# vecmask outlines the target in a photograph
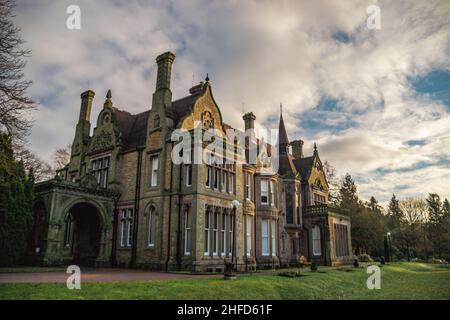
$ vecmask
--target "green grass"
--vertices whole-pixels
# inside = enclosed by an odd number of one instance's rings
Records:
[[[381,290],[369,290],[366,286],[368,275],[365,268],[354,269],[350,267],[334,268],[320,268],[321,272],[313,273],[305,269],[301,277],[290,278],[261,273],[250,275],[238,275],[238,279],[233,281],[227,281],[220,279],[204,279],[167,280],[111,283],[82,283],[81,290],[68,290],[64,284],[0,284],[0,299],[237,299],[241,300],[248,299],[446,299],[450,299],[450,266],[446,266],[416,263],[398,263],[381,267]]]

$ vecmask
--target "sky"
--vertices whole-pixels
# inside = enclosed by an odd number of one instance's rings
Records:
[[[372,195],[384,205],[394,193],[400,198],[424,197],[432,191],[450,199],[450,1],[378,1],[374,0],[334,1],[236,1],[146,1],[18,0],[16,23],[21,28],[26,47],[32,50],[25,72],[27,78],[34,82],[28,94],[40,104],[38,110],[31,115],[36,120],[29,140],[31,149],[49,161],[54,150],[72,142],[79,113],[80,93],[89,88],[96,92],[91,123],[95,123],[108,89],[112,90],[113,102],[116,107],[136,113],[150,109],[156,78],[156,56],[168,50],[176,54],[172,77],[172,90],[174,99],[186,96],[189,88],[209,75],[214,95],[226,122],[238,128],[243,128],[242,113],[252,111],[256,116],[257,126],[278,127],[279,105],[283,103],[283,115],[290,140],[303,139],[305,155],[312,154],[313,142],[317,143],[321,159],[332,164],[340,175],[350,173],[355,180],[361,197],[368,200]],[[67,6],[77,4],[81,11],[81,30],[69,30],[66,26]],[[367,28],[367,7],[374,4],[380,8],[380,29]]]

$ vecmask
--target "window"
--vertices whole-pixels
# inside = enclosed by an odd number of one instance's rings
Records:
[[[321,254],[321,242],[320,231],[320,227],[316,225],[312,229],[312,241],[313,251],[313,255],[320,256]]]
[[[132,210],[129,211],[128,228],[128,233],[127,242],[127,246],[131,246],[133,241],[133,214]]]
[[[252,248],[252,226],[253,218],[251,215],[247,215],[246,218],[246,254],[247,256],[251,256]]]
[[[250,200],[251,200],[251,175],[248,173],[246,173],[245,176],[245,199]]]
[[[224,179],[225,189],[224,191],[228,193],[230,192],[229,174],[229,173],[230,172],[226,171],[224,173]]]
[[[222,248],[221,252],[222,256],[225,256],[227,251],[226,252],[227,244],[226,237],[227,235],[226,230],[227,220],[227,216],[226,214],[222,214],[221,233],[221,240]]]
[[[217,256],[218,254],[218,244],[219,246],[218,237],[218,231],[219,215],[216,211],[213,216],[214,217],[213,222],[213,255]]]
[[[268,181],[266,180],[261,180],[261,204],[268,204],[268,185]]]
[[[158,156],[151,156],[150,161],[151,165],[150,182],[150,186],[152,187],[157,186],[158,182],[158,167],[159,163],[158,162]]]
[[[192,155],[191,151],[188,151],[184,160],[185,162],[185,176],[186,186],[191,186],[192,184]]]
[[[214,168],[214,190],[219,190],[220,178],[220,170],[218,168]]]
[[[226,183],[228,176],[227,178],[228,174],[227,171],[222,171],[221,189],[222,192],[226,192],[226,188],[227,182]]]
[[[148,213],[148,236],[147,243],[149,247],[150,247],[154,246],[155,242],[154,243],[156,228],[156,212],[155,207],[151,206]]]
[[[275,206],[275,194],[274,196],[275,185],[273,181],[270,181],[270,202],[271,206]]]
[[[108,171],[110,159],[110,156],[106,156],[101,158],[95,159],[91,161],[91,175],[92,175],[96,178],[97,182],[101,187],[106,188],[107,184],[108,176]]]
[[[120,212],[120,246],[123,247],[127,247],[131,246],[132,242],[133,234],[133,210],[132,208],[128,208],[126,209],[121,209]]]
[[[72,217],[70,213],[69,213],[66,219],[65,224],[65,232],[64,243],[65,247],[69,247],[72,242],[73,228],[72,222]]]
[[[233,173],[231,173],[229,174],[230,178],[230,193],[233,194],[234,194],[235,190],[234,188],[235,182],[235,174]]]
[[[335,252],[337,257],[347,256],[349,255],[348,240],[348,233],[347,226],[342,224],[334,224],[334,238]]]
[[[230,214],[229,217],[229,237],[228,241],[229,245],[228,246],[229,253],[231,256],[233,252],[234,240],[233,235],[234,237],[234,215]]]
[[[275,220],[271,220],[271,248],[272,256],[276,256],[276,222]]]
[[[190,227],[189,210],[185,210],[184,213],[184,254],[186,255],[190,255]]]
[[[262,255],[265,256],[269,256],[270,252],[269,251],[269,224],[268,220],[261,220],[261,237]]]
[[[153,119],[153,126],[154,128],[158,128],[160,125],[160,116],[157,114],[156,114]]]
[[[315,205],[319,205],[326,204],[325,197],[325,196],[314,193],[314,203]]]
[[[210,253],[210,214],[212,214],[208,211],[206,211],[205,216],[205,244],[204,255],[209,255]]]

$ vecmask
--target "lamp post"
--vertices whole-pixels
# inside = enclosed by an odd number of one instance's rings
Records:
[[[237,278],[234,271],[235,267],[236,245],[236,217],[237,219],[236,211],[240,204],[238,200],[234,199],[231,204],[233,220],[233,241],[231,249],[232,251],[232,257],[231,262],[226,262],[225,265],[224,275],[224,279],[229,280]]]
[[[388,245],[389,251],[389,262],[393,262],[392,253],[392,248],[391,233],[389,232],[387,232]]]

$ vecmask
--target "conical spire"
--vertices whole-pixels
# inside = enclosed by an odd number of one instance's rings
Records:
[[[279,145],[289,145],[289,141],[284,123],[282,112],[282,105],[280,102],[280,112],[279,131]]]

